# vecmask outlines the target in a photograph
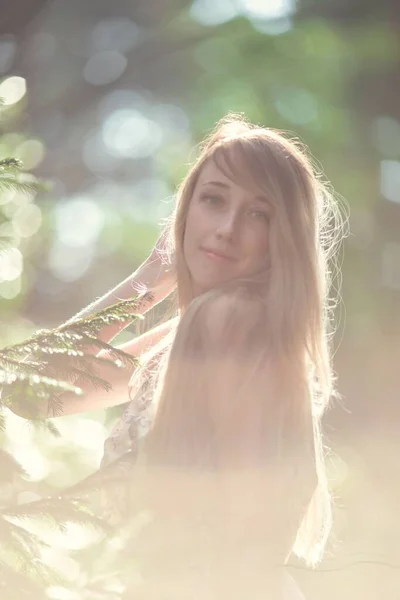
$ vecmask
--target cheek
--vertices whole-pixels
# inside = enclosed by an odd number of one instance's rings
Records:
[[[183,251],[186,261],[190,260],[196,238],[197,227],[196,226],[196,218],[195,211],[193,207],[189,207],[189,209],[186,220],[184,236],[183,245]]]
[[[185,232],[183,238],[183,252],[186,258],[187,253],[190,252],[190,243],[193,238],[192,225],[193,220],[192,215],[192,211],[189,209],[186,219],[185,228]]]
[[[192,204],[189,208],[186,221],[184,243],[185,248],[188,252],[196,247],[198,240],[202,237],[202,233],[206,230],[204,216],[199,208],[196,204]]]
[[[265,230],[258,232],[252,232],[252,235],[249,235],[248,240],[248,255],[249,259],[254,266],[258,268],[267,260],[269,243],[268,240],[268,232]]]

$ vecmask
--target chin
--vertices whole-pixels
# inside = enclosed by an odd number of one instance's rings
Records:
[[[186,262],[191,278],[194,292],[196,296],[218,287],[235,278],[237,275],[233,273],[228,274],[219,269],[215,270],[206,266],[199,261],[193,260],[192,265],[190,261]]]

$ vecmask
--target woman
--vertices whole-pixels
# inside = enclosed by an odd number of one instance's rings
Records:
[[[213,591],[221,596],[267,598],[301,598],[279,574],[279,568],[293,551],[312,566],[320,561],[331,525],[331,507],[324,466],[320,419],[334,390],[329,347],[332,301],[329,297],[333,260],[341,234],[340,212],[327,186],[315,171],[303,145],[274,130],[251,125],[241,117],[228,114],[202,144],[200,155],[179,189],[167,239],[163,238],[148,261],[132,276],[77,316],[81,317],[132,295],[132,290],[148,289],[153,293],[150,301],[140,309],[145,313],[177,287],[178,305],[174,318],[119,348],[142,357],[143,367],[130,381],[131,402],[105,446],[104,467],[132,449],[138,458],[137,470],[151,475],[142,493],[158,515],[164,515],[165,535],[173,522],[170,538],[164,538],[172,556],[184,556],[190,546],[201,571],[206,562]],[[83,402],[66,397],[65,413],[124,402],[123,390],[126,384],[110,365],[110,372],[101,374],[114,385],[114,399],[89,392]],[[182,568],[172,585],[158,576],[158,591],[144,597],[179,597],[177,582],[183,582]],[[200,552],[203,530],[212,531],[215,554],[211,561],[209,544]],[[109,342],[123,326],[107,326],[99,337]],[[137,506],[138,494],[133,475],[131,506]],[[188,534],[169,546],[178,528]],[[241,568],[241,577],[230,578],[228,570]],[[202,518],[199,529],[194,524],[200,514]]]

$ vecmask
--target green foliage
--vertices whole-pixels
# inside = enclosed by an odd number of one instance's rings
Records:
[[[46,186],[35,178],[23,172],[23,165],[17,158],[5,158],[0,160],[0,195],[14,192],[24,194],[33,194],[46,189]],[[6,203],[0,202],[0,250],[12,245],[13,239],[10,235],[8,229],[4,227],[4,224],[12,222],[9,214],[5,209]]]
[[[340,388],[349,391],[348,399],[356,416],[365,414],[374,421],[376,398],[380,398],[379,418],[396,394],[387,368],[397,360],[397,345],[389,353],[381,349],[381,340],[369,335],[379,328],[378,314],[385,311],[391,332],[398,303],[393,294],[386,306],[379,302],[381,243],[390,237],[388,231],[400,232],[398,214],[391,210],[382,225],[383,203],[379,193],[379,160],[398,159],[399,138],[398,67],[399,48],[398,17],[394,0],[378,3],[301,0],[291,28],[281,33],[267,33],[271,23],[247,19],[243,15],[217,26],[203,26],[189,15],[189,3],[164,4],[154,16],[144,0],[129,4],[129,14],[139,22],[146,14],[149,20],[148,43],[129,55],[126,77],[117,80],[115,89],[133,86],[158,100],[184,108],[188,121],[187,137],[175,130],[151,159],[171,188],[185,175],[191,146],[228,110],[244,111],[253,121],[294,132],[305,140],[322,164],[327,175],[350,204],[352,236],[348,239],[344,269],[344,298],[346,309],[346,336],[351,351],[341,359]],[[57,198],[47,198],[40,206],[44,219],[40,236],[19,241],[12,223],[18,207],[18,194],[33,200],[41,187],[23,171],[20,161],[6,158],[26,140],[24,132],[0,137],[0,249],[19,248],[30,271],[17,296],[0,299],[0,312],[4,313],[0,333],[12,345],[1,351],[0,380],[3,388],[0,430],[5,440],[9,406],[33,415],[38,403],[49,404],[49,414],[61,413],[63,393],[80,394],[76,378],[107,390],[107,383],[94,373],[97,366],[101,374],[101,361],[86,352],[96,332],[87,330],[81,337],[74,331],[44,330],[18,346],[14,340],[23,338],[36,319],[34,288],[55,238],[52,217]],[[79,306],[119,278],[146,254],[156,236],[156,228],[137,219],[133,200],[124,204],[117,193],[110,193],[109,209],[93,268],[77,283],[68,283],[69,298]],[[76,69],[79,51],[69,54],[65,43],[55,73],[46,62],[48,85],[36,86],[33,119],[48,124],[47,117],[59,109],[72,129],[86,121],[91,128],[99,103],[108,93],[104,86],[90,86],[82,78],[84,63]],[[103,543],[75,553],[76,560],[84,566],[86,582],[60,580],[58,584],[76,592],[76,598],[119,598],[118,555],[110,537]],[[0,563],[0,581],[6,582],[17,600],[42,598],[45,581],[57,581],[54,571],[31,573],[27,559],[17,568],[18,553],[35,558],[41,547],[39,542],[26,554],[26,540],[17,528],[14,535],[6,523],[4,530],[14,557],[10,563]],[[377,490],[385,491],[381,481],[366,492],[361,484],[355,493],[361,474],[357,473],[358,456],[355,471],[350,457],[347,501],[354,504],[354,518],[347,521],[360,524],[359,541],[374,521],[386,521],[387,538],[392,539],[396,515],[388,516],[388,509],[365,511],[364,522],[358,508],[365,505],[365,497],[381,501]],[[55,162],[46,164],[46,170],[67,183],[77,170],[83,187],[93,175],[69,159],[70,145],[59,135]],[[3,451],[0,456],[1,496],[28,478],[16,459]],[[47,296],[45,323],[64,317],[65,300]],[[378,473],[388,461],[386,457],[396,455],[397,445],[384,454],[384,432],[374,452]],[[103,487],[103,479],[95,476],[69,491],[81,498],[87,487]],[[68,440],[52,454],[53,461],[59,454],[65,463],[75,452]],[[56,434],[58,429],[53,421],[36,418],[33,426]],[[97,9],[93,2],[87,23],[81,15],[83,37],[87,40],[85,25],[92,28]],[[76,16],[66,8],[61,27],[72,30]],[[79,520],[74,507],[66,508],[66,493],[58,504],[72,520]],[[30,503],[31,518],[43,507],[48,515],[52,508],[38,499],[38,504]],[[383,117],[393,121],[378,137],[376,117]],[[142,161],[127,164],[139,180],[142,175]],[[18,503],[3,499],[4,511],[18,510]],[[122,171],[106,172],[104,178],[117,180],[125,171],[122,163]],[[58,44],[57,23],[46,23]],[[366,366],[371,365],[367,379],[356,375]],[[45,452],[41,437],[34,441],[39,453]],[[16,109],[9,129],[19,126]],[[382,539],[381,522],[375,526],[377,539]],[[373,370],[377,369],[376,386],[372,385]],[[81,451],[78,458],[80,465],[86,460]],[[163,9],[168,10],[168,19],[163,21]],[[47,484],[39,483],[39,496]],[[358,434],[352,430],[351,446]],[[68,80],[68,94],[62,91]],[[151,28],[151,19],[160,26]],[[145,204],[146,213],[154,210]],[[70,28],[64,27],[70,17]]]
[[[58,431],[51,419],[41,420],[40,415],[46,406],[45,414],[62,414],[63,393],[82,394],[81,388],[70,381],[89,382],[96,388],[110,389],[110,384],[94,372],[105,364],[105,360],[92,353],[104,348],[110,353],[114,366],[121,368],[136,365],[135,358],[98,339],[96,335],[104,326],[133,320],[139,303],[148,300],[146,294],[136,299],[120,302],[91,316],[71,321],[53,330],[40,330],[24,342],[3,348],[0,352],[0,426],[4,431],[7,426],[7,408],[34,420],[34,427],[44,427],[52,433],[58,435]],[[21,504],[9,498],[0,509],[0,587],[12,589],[15,600],[35,599],[51,586],[71,587],[71,583],[46,562],[42,552],[51,547],[40,529],[36,532],[32,530],[32,522],[38,522],[65,532],[68,523],[79,524],[84,527],[95,527],[104,534],[111,532],[106,522],[98,518],[85,500],[86,496],[103,487],[105,476],[101,473],[70,489],[66,490],[56,497],[52,496]],[[25,471],[8,452],[0,450],[0,488],[7,484],[15,485],[21,478],[27,478]],[[100,583],[96,581],[89,584],[93,586],[93,593],[99,593]],[[112,594],[99,597],[113,598]],[[105,589],[110,584],[104,581]]]

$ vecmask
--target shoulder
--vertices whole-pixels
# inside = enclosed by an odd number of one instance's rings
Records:
[[[167,321],[165,321],[142,334],[125,343],[115,346],[120,350],[133,355],[142,355],[154,347],[170,334],[172,334],[176,329],[179,319],[177,316]]]
[[[228,288],[212,299],[207,305],[207,313],[210,317],[229,318],[243,317],[246,318],[255,318],[263,310],[265,303],[260,293],[244,285],[237,286]]]
[[[256,327],[261,327],[265,320],[263,317],[265,309],[265,304],[263,298],[244,285],[236,285],[223,290],[219,290],[206,294],[197,300],[197,312],[203,334],[215,341],[222,340],[226,342],[230,340],[236,339],[244,333],[248,333]]]

